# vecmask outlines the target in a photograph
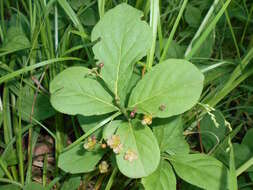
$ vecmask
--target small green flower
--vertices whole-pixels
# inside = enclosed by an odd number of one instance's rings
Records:
[[[123,146],[120,141],[120,136],[118,135],[112,135],[107,141],[108,146],[112,149],[113,149],[113,150],[116,154],[120,153],[120,152],[123,148]]]
[[[152,123],[152,116],[150,115],[144,115],[143,119],[141,123],[144,125],[151,125]]]
[[[88,137],[88,139],[86,143],[85,143],[83,147],[87,150],[93,150],[96,144],[96,137],[94,136],[90,137]]]
[[[108,168],[109,166],[106,161],[102,161],[99,165],[99,169],[100,173],[107,173],[108,172]]]

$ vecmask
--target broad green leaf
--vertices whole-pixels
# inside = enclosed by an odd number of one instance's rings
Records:
[[[175,118],[159,119],[155,119],[152,124],[154,135],[156,136],[158,143],[160,147],[160,151],[163,152],[165,151],[170,154],[174,154],[189,153],[189,146],[184,138],[183,133],[183,122],[181,117],[177,117]]]
[[[77,190],[81,183],[81,177],[79,176],[71,176],[71,177],[64,181],[63,186],[62,184],[61,190]]]
[[[208,190],[222,190],[226,189],[227,185],[226,183],[227,179],[227,174],[228,174],[227,170],[224,165],[213,157],[207,155],[201,154],[187,154],[183,155],[180,155],[170,156],[169,159],[175,170],[178,176],[189,183]]]
[[[163,118],[172,116],[180,114],[186,111],[194,106],[197,102],[200,96],[203,87],[203,83],[204,77],[200,71],[192,64],[186,60],[176,59],[169,59],[152,68],[135,87],[130,97],[129,104],[130,109],[136,108],[138,113],[150,114],[154,117],[158,117]]]
[[[82,114],[86,116],[95,115],[99,115],[115,111],[118,109],[114,106],[112,102],[113,100],[112,96],[103,88],[99,82],[90,76],[89,77],[90,70],[84,67],[78,67],[72,67],[65,70],[56,76],[50,84],[51,103],[55,109],[63,113],[73,115],[78,114]]]
[[[45,190],[45,189],[41,184],[33,182],[30,183],[24,186],[23,190]]]
[[[171,166],[167,161],[163,160],[161,160],[160,164],[156,171],[152,173],[152,174],[144,178],[142,178],[142,183],[145,188],[145,190],[176,190],[176,178],[173,170]]]
[[[117,130],[116,134],[120,136],[121,142],[123,145],[123,149],[116,157],[117,164],[121,172],[128,177],[133,178],[138,178],[145,177],[149,175],[156,170],[159,164],[160,160],[160,154],[159,147],[155,138],[150,128],[141,124],[141,123],[137,121],[133,121],[132,123],[126,123],[128,122],[123,123]],[[125,156],[128,149],[136,154],[138,158],[131,162],[125,159]]]
[[[99,42],[94,45],[93,50],[96,58],[99,62],[103,62],[104,66],[101,70],[102,77],[107,84],[110,90],[114,93],[116,98],[120,98],[126,96],[122,91],[126,86],[131,77],[133,69],[134,64],[143,57],[145,56],[148,50],[151,46],[152,36],[151,29],[146,22],[140,20],[143,15],[142,12],[124,3],[119,5],[105,13],[103,17],[96,25],[93,30],[91,35],[92,41],[99,39]]]
[[[61,154],[60,154],[59,158],[58,167],[65,171],[66,172],[74,174],[80,173],[84,173],[89,172],[94,170],[96,165],[102,157],[104,153],[104,151],[97,151],[99,150],[89,151],[85,150],[82,144],[80,145],[75,147]]]
[[[220,111],[215,111],[211,113],[215,116],[214,120],[209,114],[206,114],[200,122],[200,130],[202,138],[202,142],[204,147],[206,151],[209,151],[225,138],[226,134],[228,131],[228,129],[225,123],[225,119],[223,115]],[[216,125],[215,123],[216,121]]]

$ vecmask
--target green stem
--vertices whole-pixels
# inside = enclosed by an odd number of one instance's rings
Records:
[[[214,11],[216,6],[219,2],[221,0],[215,0],[212,5],[209,9],[206,15],[197,31],[191,41],[187,48],[185,53],[185,57],[187,57],[192,48],[192,46],[195,40],[200,36],[202,32],[205,28],[208,22]]]
[[[105,4],[105,0],[98,0],[98,7],[100,19],[104,16]]]
[[[253,165],[253,157],[252,157],[242,165],[236,170],[236,175],[238,176],[248,169],[250,167]]]
[[[152,29],[152,43],[150,51],[148,56],[147,65],[148,66],[147,69],[149,70],[151,69],[153,64],[154,58],[155,49],[156,45],[157,29],[159,17],[159,0],[151,0],[150,9],[150,25]]]
[[[232,0],[227,0],[219,11],[218,13],[212,21],[207,27],[206,29],[199,38],[197,42],[194,44],[193,48],[188,51],[190,52],[186,52],[185,57],[185,59],[190,60],[192,57],[199,49],[208,36],[214,28],[217,23],[220,19],[223,14],[229,5],[231,1]]]
[[[3,161],[1,157],[0,158],[0,165],[3,170],[8,178],[11,180],[13,180],[13,178],[8,170],[7,166],[6,165]]]
[[[171,32],[167,41],[161,57],[160,59],[160,63],[165,59],[167,52],[171,43],[173,39],[177,28],[182,17],[184,11],[188,2],[188,0],[184,0],[179,12],[179,13],[174,24]]]
[[[236,39],[233,29],[229,16],[228,12],[229,11],[225,10],[225,14],[228,25],[231,33],[234,44],[236,49],[237,55],[240,61],[241,58],[240,53],[240,52]]]
[[[105,190],[110,190],[113,183],[115,179],[116,175],[118,171],[118,169],[119,168],[115,167],[112,173],[106,186]]]

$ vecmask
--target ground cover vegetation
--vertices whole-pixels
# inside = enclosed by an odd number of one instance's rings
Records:
[[[201,189],[214,190],[250,190],[253,186],[253,105],[253,77],[252,59],[253,55],[253,2],[249,0],[147,0],[84,0],[1,0],[0,5],[0,116],[0,190],[38,190],[42,189],[79,190],[121,189],[142,190],[197,190]]]

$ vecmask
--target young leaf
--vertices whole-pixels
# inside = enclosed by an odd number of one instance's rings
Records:
[[[99,115],[111,112],[117,110],[117,107],[114,106],[112,102],[113,100],[112,96],[103,88],[99,82],[90,76],[89,77],[90,70],[84,67],[72,67],[65,70],[56,76],[50,84],[51,103],[55,109],[63,113],[73,115],[78,114],[82,114],[86,116],[95,115]]]
[[[157,139],[158,143],[160,147],[160,151],[163,152],[165,151],[170,154],[176,154],[189,153],[189,146],[184,138],[183,133],[183,125],[182,118],[180,117],[175,117],[177,118],[158,119],[154,120],[153,125],[152,125],[154,133]]]
[[[180,114],[186,111],[192,107],[196,104],[200,96],[203,87],[203,83],[204,77],[200,71],[192,64],[186,60],[174,59],[169,59],[152,68],[135,87],[130,97],[129,104],[130,109],[136,108],[138,113],[150,114],[154,117],[158,117],[163,118],[172,116]]]
[[[149,175],[156,170],[159,164],[160,160],[160,154],[159,147],[155,138],[150,128],[143,126],[139,121],[134,121],[133,123],[127,122],[123,123],[117,130],[116,134],[120,136],[121,142],[123,146],[123,150],[116,157],[117,164],[121,172],[125,175],[131,178],[138,178],[145,177]],[[128,160],[126,157],[129,150],[136,156],[134,160]]]
[[[145,190],[176,190],[176,178],[173,170],[171,166],[167,161],[163,160],[161,160],[160,164],[156,171],[152,173],[152,174],[144,178],[142,178],[142,183],[145,188]]]
[[[213,157],[202,154],[186,154],[184,155],[180,155],[170,156],[169,159],[175,170],[178,176],[189,183],[195,185],[204,189],[213,190],[222,190],[226,189],[227,185],[226,183],[227,179],[227,174],[228,174],[227,170],[224,165]]]
[[[80,146],[75,146],[75,147],[61,154],[60,154],[59,158],[58,167],[59,167],[66,172],[72,173],[73,174],[89,172],[94,170],[96,165],[102,157],[104,153],[104,151],[88,151],[84,149],[83,145],[78,145]]]
[[[93,29],[91,37],[93,41],[100,39],[100,40],[93,48],[95,58],[105,64],[101,70],[102,77],[107,84],[110,90],[114,93],[117,98],[123,97],[126,95],[121,93],[126,86],[131,77],[133,69],[133,65],[144,56],[145,56],[147,52],[151,45],[152,37],[151,29],[146,22],[140,20],[143,15],[142,12],[124,3],[123,3],[108,11]]]

